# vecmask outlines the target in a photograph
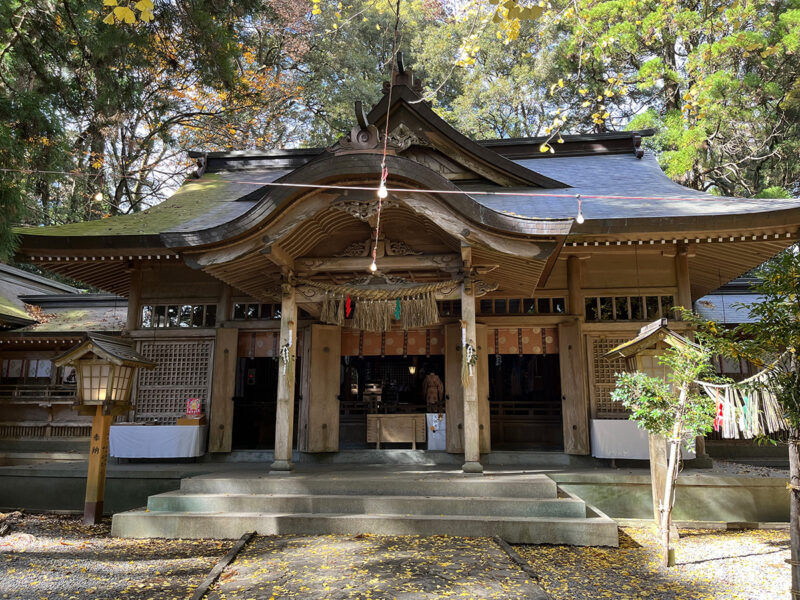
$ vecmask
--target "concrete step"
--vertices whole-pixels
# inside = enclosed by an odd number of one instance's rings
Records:
[[[361,449],[342,449],[334,453],[307,453],[294,451],[292,461],[299,465],[407,465],[430,466],[460,466],[463,462],[463,455],[429,450],[359,448]],[[486,466],[527,466],[534,465],[541,468],[550,467],[590,467],[598,465],[598,460],[591,457],[570,455],[556,451],[534,450],[510,451],[497,450],[481,456],[481,462]],[[274,459],[273,450],[235,450],[229,453],[214,453],[206,455],[204,460],[211,462],[224,462],[231,463],[250,462],[271,463]]]
[[[542,517],[582,518],[586,516],[586,506],[582,500],[575,498],[540,499],[495,497],[407,496],[279,494],[274,495],[258,494],[218,494],[175,492],[150,496],[147,507],[150,512],[229,513],[293,513],[310,514],[325,513],[381,515],[386,514],[443,516]]]
[[[295,475],[287,476],[275,476],[264,473],[209,475],[190,478],[181,480],[181,491],[186,492],[217,494],[343,495],[348,496],[412,496],[495,497],[501,495],[507,498],[557,498],[557,487],[554,481],[545,475],[527,474],[523,477],[497,475],[467,476],[460,474],[443,473],[434,478],[430,473],[415,475],[389,473],[381,475],[360,475],[356,472],[352,474],[339,474],[329,477]]]
[[[618,546],[617,524],[606,516],[595,514],[587,518],[452,516],[416,516],[393,514],[308,514],[220,513],[150,512],[138,510],[114,514],[111,535],[132,538],[182,538],[187,539],[218,538],[231,539],[240,537],[245,532],[254,531],[262,535],[293,534],[316,535],[340,534],[413,535],[442,535],[480,537],[498,536],[511,543],[519,543]]]

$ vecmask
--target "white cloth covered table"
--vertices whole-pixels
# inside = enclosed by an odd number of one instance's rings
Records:
[[[110,427],[110,456],[118,458],[173,458],[202,456],[205,452],[208,426],[183,426],[119,425]]]
[[[446,415],[435,413],[427,413],[426,418],[428,431],[427,432],[427,450],[446,450],[446,425],[445,423]]]
[[[640,428],[636,422],[628,420],[606,419],[591,419],[591,442],[592,456],[597,458],[630,459],[649,460],[649,443],[647,431]],[[691,459],[695,458],[694,452],[689,452],[682,445],[681,450],[683,459]]]

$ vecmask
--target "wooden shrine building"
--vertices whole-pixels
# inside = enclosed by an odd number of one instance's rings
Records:
[[[183,414],[187,398],[201,398],[209,420],[208,452],[275,447],[274,470],[290,469],[292,450],[315,453],[372,447],[371,443],[433,442],[420,428],[418,416],[445,411],[445,451],[465,454],[465,471],[480,471],[480,454],[496,449],[547,448],[573,454],[591,454],[590,431],[593,420],[626,418],[609,394],[623,362],[603,358],[610,349],[635,336],[644,323],[671,315],[672,306],[686,306],[796,242],[800,225],[800,200],[763,200],[717,197],[681,187],[667,178],[641,142],[652,131],[565,136],[553,154],[540,152],[541,139],[471,140],[454,129],[420,99],[421,87],[409,70],[395,71],[390,107],[388,94],[367,114],[357,112],[353,129],[329,148],[197,154],[198,171],[169,200],[140,213],[90,222],[22,230],[19,259],[128,298],[127,333],[156,368],[137,375],[131,420],[170,423]],[[381,206],[377,248],[378,188],[385,140],[388,195]],[[428,381],[431,372],[444,383],[440,404]],[[369,271],[375,248],[377,272]]]

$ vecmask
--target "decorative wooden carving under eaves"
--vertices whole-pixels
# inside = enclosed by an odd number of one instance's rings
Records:
[[[331,206],[363,221],[368,221],[373,217],[377,215],[378,209],[378,203],[377,199],[373,200],[343,199],[339,199],[332,202]],[[397,207],[399,203],[387,197],[382,203],[383,209]]]
[[[490,292],[496,291],[499,287],[499,283],[487,281],[480,279],[473,279],[472,281],[474,293],[475,297],[481,297],[485,295]]]
[[[403,123],[401,123],[389,133],[388,141],[388,145],[398,153],[405,151],[413,145],[427,147],[432,145],[425,139],[420,137]]]
[[[370,239],[359,242],[353,242],[346,247],[344,251],[335,255],[337,257],[364,257],[368,256],[369,252],[371,239]]]
[[[393,240],[385,239],[385,249],[386,255],[393,256],[415,256],[422,255],[422,252],[416,251],[404,241],[400,240]]]
[[[392,240],[382,237],[379,241],[378,256],[418,256],[424,253],[415,250],[403,240]],[[355,258],[368,256],[374,242],[372,237],[365,240],[353,242],[346,247],[342,252],[335,255],[340,258]]]

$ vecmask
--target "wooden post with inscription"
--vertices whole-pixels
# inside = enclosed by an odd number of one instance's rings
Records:
[[[464,432],[464,463],[461,469],[466,473],[481,473],[483,468],[480,462],[480,419],[478,401],[478,376],[477,364],[463,382]],[[475,298],[471,280],[467,277],[462,285],[461,301],[462,317],[462,361],[468,344],[477,349],[475,314]]]
[[[103,406],[98,405],[92,423],[91,437],[84,511],[84,524],[91,525],[99,523],[102,518],[103,511],[106,471],[109,449],[109,435],[110,425],[113,417],[103,413]]]
[[[270,467],[271,472],[288,472],[292,470],[293,419],[294,415],[295,375],[297,331],[296,323],[297,317],[296,292],[295,287],[289,283],[283,283],[282,289],[279,371],[277,397],[274,460]]]

